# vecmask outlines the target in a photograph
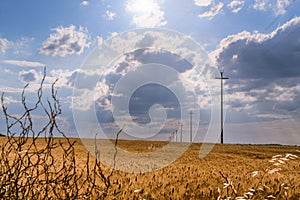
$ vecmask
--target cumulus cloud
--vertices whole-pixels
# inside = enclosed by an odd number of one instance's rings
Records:
[[[114,121],[110,110],[112,95],[116,98],[124,99],[124,96],[130,94],[131,82],[127,85],[117,85],[123,89],[121,89],[122,93],[113,92],[115,85],[124,77],[132,76],[129,74],[133,73],[131,81],[134,82],[134,79],[138,79],[146,75],[150,79],[154,80],[160,77],[170,83],[171,87],[176,87],[178,91],[183,92],[187,102],[189,102],[192,94],[182,84],[181,80],[176,75],[175,77],[170,74],[167,77],[161,73],[155,74],[155,78],[141,70],[140,72],[140,65],[158,63],[164,66],[168,66],[184,76],[188,76],[189,71],[193,70],[193,66],[184,59],[182,59],[176,55],[166,51],[161,51],[146,49],[138,49],[134,51],[126,53],[115,63],[113,67],[107,69],[106,72],[103,72],[102,77],[97,84],[95,91],[94,98],[96,97],[97,101],[96,106],[98,110],[99,119],[103,122],[110,122]],[[148,84],[138,89],[132,94],[129,107],[131,116],[139,123],[148,123],[150,119],[148,114],[150,107],[156,104],[162,105],[166,111],[169,118],[177,118],[180,112],[180,106],[184,107],[186,105],[177,105],[179,104],[173,93],[168,89],[155,84]],[[158,73],[160,69],[159,66],[154,65],[155,68],[156,66]],[[201,96],[202,101],[205,101],[205,97]],[[146,36],[149,40],[149,36]]]
[[[164,12],[161,8],[158,3],[157,3],[152,0],[128,0],[127,3],[126,7],[127,11],[133,13],[133,18],[132,22],[135,26],[140,27],[158,27],[163,26],[167,24],[167,22],[164,17]]]
[[[42,54],[49,55],[65,57],[66,55],[79,54],[83,53],[84,49],[90,47],[88,32],[86,28],[80,27],[77,31],[75,26],[73,25],[72,25],[68,27],[61,27],[61,26],[54,29],[54,33],[51,34],[48,39],[43,42],[42,47],[39,52]]]
[[[228,36],[221,41],[218,49],[210,54],[211,58],[215,60],[221,66],[228,68],[234,72],[232,76],[236,77],[237,72],[239,77],[256,78],[262,78],[271,77],[275,78],[284,77],[292,77],[299,76],[300,72],[296,66],[298,66],[300,61],[299,52],[299,34],[296,34],[300,27],[300,17],[295,17],[269,34],[255,32],[251,33],[247,31],[244,31],[237,34]],[[256,66],[256,70],[252,69]]]
[[[69,98],[72,102],[71,109],[77,109],[75,110],[85,111],[90,109],[93,105],[93,101],[90,99],[93,99],[94,93],[94,91],[85,89],[81,89],[80,92],[80,94],[74,94],[70,97]]]
[[[224,67],[231,79],[227,83],[227,96],[228,104],[232,109],[245,111],[252,115],[257,117],[262,120],[266,120],[272,116],[287,116],[300,117],[300,86],[299,82],[300,72],[299,66],[300,60],[299,51],[300,41],[300,37],[297,33],[300,27],[300,17],[296,17],[269,33],[264,33],[243,31],[237,34],[228,36],[221,41],[217,50],[209,54],[217,66]]]
[[[56,86],[59,87],[73,87],[77,76],[78,70],[58,69],[51,69],[49,77],[48,75],[46,80],[51,83],[53,83],[57,78]]]
[[[88,69],[94,72],[100,69],[100,73],[95,77],[91,77],[92,74],[87,73],[87,79],[82,74],[77,77],[73,98],[73,110],[81,115],[81,113],[96,113],[97,119],[87,119],[97,121],[102,128],[107,126],[112,127],[121,126],[128,123],[126,131],[136,123],[132,124],[132,120],[141,126],[156,125],[160,125],[163,121],[168,125],[168,120],[173,121],[177,120],[181,113],[184,120],[189,120],[188,115],[188,110],[197,110],[196,106],[206,104],[210,105],[205,109],[209,110],[211,103],[206,99],[211,99],[211,93],[202,90],[207,84],[202,78],[213,70],[203,70],[207,56],[202,48],[198,48],[191,43],[191,38],[186,36],[179,36],[173,32],[165,31],[148,31],[138,32],[134,31],[117,35],[110,40],[104,42],[103,46],[108,48],[108,50],[118,57],[112,63],[110,58],[108,64],[102,64],[103,59],[99,62],[90,62],[84,70]],[[149,117],[155,121],[160,118],[155,117],[157,113],[163,113],[169,119],[167,120],[159,120],[158,124],[149,121]],[[159,87],[154,84],[148,83],[161,83],[167,88]],[[184,111],[182,113],[179,109],[178,101],[180,101],[180,106]],[[124,103],[128,102],[128,106],[124,107],[120,102]],[[85,86],[87,80],[94,80]],[[139,81],[146,81],[146,84],[139,84]],[[201,121],[206,114],[201,115]],[[195,47],[191,51],[191,46]],[[203,75],[199,79],[199,74]],[[198,94],[194,96],[194,91]],[[114,115],[113,112],[119,112]],[[170,91],[174,91],[173,95]],[[211,117],[207,117],[208,121]],[[119,103],[112,103],[116,101]],[[162,106],[155,106],[158,104]]]
[[[0,53],[4,54],[11,44],[12,43],[5,38],[0,38]]]
[[[244,0],[234,0],[230,2],[227,6],[233,13],[236,13],[240,11],[244,5]]]
[[[219,3],[211,7],[210,10],[207,11],[199,15],[199,17],[204,18],[208,18],[212,19],[212,18],[220,13],[224,5],[224,3],[220,2]]]
[[[151,34],[145,34],[145,35],[141,40],[137,41],[136,46],[139,48],[145,48],[151,46],[152,46],[152,45],[156,39],[156,37]]]
[[[2,62],[6,64],[15,65],[15,66],[24,67],[42,67],[46,66],[45,64],[38,62],[23,61],[21,60],[3,60]]]
[[[272,10],[273,10],[276,15],[281,15],[285,14],[287,9],[294,1],[295,0],[276,0],[278,1],[270,0],[255,0],[255,2],[253,6],[254,9],[263,11]]]
[[[27,71],[23,70],[19,72],[19,77],[18,77],[20,81],[27,83],[30,82],[35,82],[39,81],[42,76],[41,72],[39,72],[35,70],[31,69],[33,70],[29,70]]]

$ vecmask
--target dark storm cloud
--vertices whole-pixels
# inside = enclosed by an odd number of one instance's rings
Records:
[[[231,72],[231,78],[269,78],[292,77],[296,77],[300,76],[300,17],[296,17],[269,34],[255,33],[252,34],[245,31],[234,36],[230,36],[222,40],[217,56],[218,60],[218,65],[224,67],[226,70]]]
[[[101,81],[110,89],[104,98],[103,96],[96,101],[96,105],[98,120],[103,123],[110,123],[114,121],[113,116],[109,108],[114,87],[122,77],[139,65],[157,63],[152,67],[160,67],[159,64],[172,68],[179,73],[182,73],[192,68],[192,65],[184,59],[182,59],[177,55],[166,51],[145,49],[138,49],[132,52],[125,53],[123,58],[113,66],[113,69],[109,68],[106,74],[102,77]],[[172,119],[180,117],[180,106],[177,98],[171,91],[164,87],[156,84],[147,84],[138,89],[133,93],[129,103],[129,111],[132,118],[139,123],[150,123],[149,110],[153,105],[158,104],[164,108],[167,114],[168,119],[172,118]],[[156,74],[163,78],[172,82],[179,79],[177,78],[170,75],[162,74]],[[125,91],[129,85],[118,85]],[[127,94],[117,94],[116,98],[123,98],[123,95],[129,95]],[[143,73],[141,74],[136,74],[136,76],[149,76]],[[149,42],[150,39],[149,37],[143,38]],[[182,91],[184,90],[182,86],[180,86]],[[139,41],[143,43],[147,41]]]
[[[137,60],[143,63],[153,63],[153,61],[160,64],[172,67],[174,69],[180,73],[181,73],[192,68],[193,67],[191,63],[184,59],[182,59],[177,55],[175,55],[169,52],[161,51],[157,52],[146,51],[143,56],[137,58]]]
[[[185,71],[190,69],[194,66],[185,59],[182,58],[178,55],[174,54],[174,53],[162,50],[155,50],[144,48],[146,49],[138,49],[132,52],[128,53],[125,54],[126,58],[126,60],[117,67],[117,72],[123,71],[126,67],[130,67],[128,62],[137,61],[143,64],[155,63],[168,66],[174,69],[180,73],[185,72]]]
[[[243,111],[248,114],[252,120],[271,120],[280,118],[295,117],[300,117],[300,84],[299,80],[300,76],[300,17],[296,17],[268,34],[258,33],[250,33],[246,31],[233,35],[229,36],[221,41],[218,49],[210,54],[216,58],[216,64],[220,67],[225,67],[225,73],[231,78],[226,83],[227,103],[232,110],[239,111]],[[246,117],[238,119],[244,121]]]
[[[167,117],[168,118],[180,118],[180,105],[175,95],[167,88],[157,84],[147,84],[142,87],[137,89],[133,94],[130,99],[129,106],[129,111],[131,116],[135,116],[134,121],[138,122],[139,123],[148,123],[150,122],[149,111],[152,105],[158,104],[162,106],[166,109]]]

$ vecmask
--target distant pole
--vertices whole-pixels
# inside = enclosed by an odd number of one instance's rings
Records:
[[[230,78],[226,77],[223,77],[224,69],[221,69],[220,72],[220,77],[215,77],[215,79],[220,79],[221,81],[221,144],[223,144],[223,80],[228,79]]]
[[[178,139],[177,140],[178,136],[178,130],[175,130],[176,138],[176,142],[179,142],[177,141]]]
[[[189,112],[190,116],[190,143],[192,143],[192,115],[194,114],[193,111],[191,111]]]
[[[181,125],[181,129],[180,142],[182,142],[182,135],[183,127],[182,129],[183,125],[182,123]]]

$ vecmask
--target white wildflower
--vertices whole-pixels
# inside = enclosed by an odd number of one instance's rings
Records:
[[[280,168],[274,168],[274,169],[267,171],[271,174],[281,171],[280,170],[282,169]]]
[[[294,159],[299,158],[298,156],[293,154],[287,153],[285,157],[288,158]]]
[[[273,158],[278,158],[283,156],[279,154],[277,155],[271,157]]]
[[[279,163],[284,164],[285,164],[285,162],[281,160],[278,160]]]
[[[263,191],[265,190],[261,187],[259,187],[258,189],[259,191]]]
[[[258,175],[258,171],[253,171],[252,174],[253,177]]]
[[[277,199],[276,198],[276,197],[272,195],[268,195],[267,198]]]
[[[280,160],[284,161],[288,161],[290,160],[286,157],[282,158],[280,158]]]
[[[253,193],[251,192],[246,192],[245,195],[249,196],[253,196]]]

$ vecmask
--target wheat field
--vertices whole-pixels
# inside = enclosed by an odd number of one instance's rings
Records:
[[[53,169],[48,165],[48,170],[54,170],[64,168],[74,168],[73,173],[81,173],[81,176],[74,176],[78,178],[68,180],[69,185],[66,191],[73,192],[72,188],[72,184],[76,185],[78,194],[77,199],[97,199],[101,196],[102,199],[300,199],[300,148],[295,146],[248,145],[224,144],[216,144],[210,153],[205,158],[199,158],[199,151],[202,144],[196,143],[192,144],[188,150],[178,159],[169,165],[160,169],[137,173],[124,172],[117,169],[113,170],[106,166],[101,164],[102,173],[108,177],[110,183],[104,196],[100,193],[91,191],[86,196],[84,190],[88,190],[88,184],[92,184],[84,179],[88,168],[91,169],[96,161],[92,155],[87,157],[88,153],[87,149],[80,139],[54,138],[52,142],[63,146],[66,144],[74,144],[71,153],[75,153],[71,158],[73,165],[63,165],[69,161],[65,159],[64,153],[58,148],[53,148],[51,154],[53,158],[51,165],[57,165]],[[119,140],[117,144],[118,148],[131,152],[143,154],[146,152],[156,151],[169,143],[165,142],[151,141],[133,141]],[[30,137],[22,147],[22,151],[15,153],[10,153],[11,159],[15,160],[23,154],[29,154],[33,150],[30,146],[31,142]],[[45,139],[38,139],[34,142],[36,147],[35,153],[39,150],[47,148],[47,144]],[[58,197],[59,191],[47,193],[50,199],[67,199],[69,194]],[[3,169],[7,166],[2,160],[1,165],[2,180],[1,187],[4,188],[4,181]],[[105,179],[94,179],[93,188],[97,185],[102,186]],[[35,199],[45,198],[46,193],[36,193]],[[2,139],[0,144],[2,148],[7,139]],[[55,190],[64,189],[62,187],[55,186]],[[38,157],[31,156],[30,159],[37,159]],[[49,184],[49,181],[44,181],[43,184]],[[3,197],[8,194],[2,191]],[[37,171],[31,170],[31,173],[37,173]],[[81,182],[84,186],[78,187]],[[116,160],[118,161],[118,154],[116,154]],[[180,147],[180,143],[174,144]],[[6,187],[12,186],[6,183]],[[64,171],[64,174],[71,173]],[[128,163],[123,162],[124,166]],[[45,188],[45,185],[39,189]],[[61,182],[65,183],[66,179]],[[176,151],[176,147],[172,150]],[[42,166],[41,170],[45,170]],[[89,177],[93,177],[90,173]],[[88,173],[94,172],[91,170]]]

